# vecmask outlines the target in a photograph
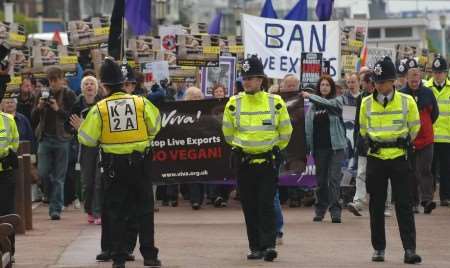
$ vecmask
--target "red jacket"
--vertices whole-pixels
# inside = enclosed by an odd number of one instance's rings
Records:
[[[415,91],[411,90],[408,85],[401,89],[401,92],[411,95],[415,100],[417,104],[420,116],[420,120],[421,126],[420,130],[414,142],[415,148],[419,150],[434,142],[433,123],[437,120],[439,113],[437,102],[432,90],[428,88],[421,85],[419,89]]]

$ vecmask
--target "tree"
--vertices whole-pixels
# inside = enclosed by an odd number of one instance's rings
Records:
[[[24,25],[26,34],[27,33],[36,33],[38,30],[38,25],[36,20],[29,17],[21,13],[16,12],[14,15],[14,22]],[[1,11],[0,12],[0,20],[3,21],[4,19],[4,14],[3,10]]]

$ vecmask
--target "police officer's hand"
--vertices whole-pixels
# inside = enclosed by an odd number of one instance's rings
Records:
[[[309,98],[311,94],[305,91],[301,91],[303,92],[300,92],[300,94],[304,99]]]
[[[83,119],[81,119],[78,115],[74,114],[70,116],[70,123],[72,126],[73,127],[77,130],[80,128],[82,121],[83,123]]]
[[[54,98],[50,98],[49,101],[49,105],[54,111],[58,111],[60,109],[59,106]]]

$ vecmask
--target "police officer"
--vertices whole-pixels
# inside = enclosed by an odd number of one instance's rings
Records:
[[[439,115],[437,121],[433,124],[434,138],[434,149],[433,166],[436,174],[439,174],[440,180],[440,196],[441,206],[448,206],[448,202],[450,199],[450,81],[448,78],[448,63],[443,57],[439,56],[432,63],[432,67],[433,77],[425,83],[425,86],[431,88],[437,100],[439,111]],[[439,163],[439,171],[436,171]]]
[[[111,256],[113,260],[113,267],[118,268],[125,267],[125,262],[127,255],[127,219],[136,214],[139,225],[140,249],[141,253],[144,258],[144,266],[160,267],[161,263],[158,259],[158,250],[154,244],[154,218],[153,205],[154,201],[149,166],[151,162],[150,147],[150,142],[154,139],[160,128],[160,115],[158,109],[147,100],[141,97],[127,94],[122,91],[124,81],[120,67],[108,56],[100,70],[101,81],[109,94],[107,98],[97,103],[90,111],[80,127],[78,134],[78,139],[83,145],[93,147],[99,145],[101,149],[101,160],[105,185],[104,194],[104,208],[105,217],[109,222],[111,229],[109,233],[111,240]]]
[[[421,257],[416,254],[416,234],[414,217],[408,184],[408,169],[407,154],[409,142],[414,140],[420,128],[419,115],[417,105],[411,96],[395,91],[394,82],[396,78],[396,72],[395,67],[390,58],[386,57],[374,65],[374,78],[376,90],[373,94],[363,99],[360,112],[360,135],[367,140],[369,147],[367,162],[367,174],[366,185],[370,198],[369,203],[372,245],[375,250],[371,260],[377,262],[384,261],[385,249],[386,245],[384,211],[387,192],[388,179],[390,179],[395,203],[397,218],[404,250],[405,249],[404,262],[410,264],[421,263]]]
[[[277,186],[278,169],[280,160],[280,151],[288,145],[292,131],[291,123],[285,102],[277,95],[273,95],[260,90],[265,77],[263,65],[257,56],[253,55],[245,60],[242,67],[243,84],[245,91],[230,98],[225,108],[222,128],[226,142],[232,146],[237,169],[238,187],[246,224],[250,250],[247,259],[251,260],[264,258],[265,261],[272,261],[278,256],[275,248],[276,232],[275,223],[274,198]]]
[[[16,124],[13,116],[9,114],[0,111],[0,216],[15,213],[15,180],[13,174],[13,169],[18,169],[17,151],[19,144],[19,136]],[[0,74],[0,103],[5,93],[6,85],[9,81],[9,75],[4,75]]]

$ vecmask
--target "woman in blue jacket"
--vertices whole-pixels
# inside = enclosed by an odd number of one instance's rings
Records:
[[[316,175],[318,186],[316,190],[316,201],[314,221],[318,222],[322,221],[327,210],[330,209],[331,218],[333,223],[341,223],[341,207],[339,203],[340,188],[340,184],[342,177],[341,171],[342,163],[345,157],[345,150],[347,146],[345,130],[342,118],[342,111],[343,101],[342,97],[336,97],[336,87],[334,82],[330,76],[322,76],[319,80],[317,86],[317,95],[313,95],[307,92],[301,93],[304,98],[309,98],[311,105],[306,115],[305,121],[307,149],[314,156],[316,168]]]

